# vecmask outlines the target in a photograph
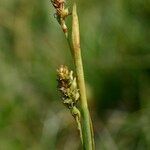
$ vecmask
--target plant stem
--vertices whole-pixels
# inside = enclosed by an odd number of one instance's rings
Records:
[[[83,145],[83,139],[82,132],[81,121],[79,117],[80,116],[76,116],[75,118],[79,132],[82,145]]]
[[[94,150],[94,142],[93,129],[91,120],[88,108],[87,100],[86,95],[86,91],[84,77],[83,67],[81,53],[80,42],[79,27],[78,18],[76,10],[76,6],[75,2],[73,6],[72,17],[72,44],[70,41],[68,36],[68,32],[65,20],[68,15],[70,15],[67,8],[65,8],[65,2],[64,0],[60,1],[56,0],[51,0],[52,3],[56,11],[56,14],[57,20],[61,26],[66,38],[73,57],[76,72],[78,88],[79,88],[81,105],[81,121],[80,119],[78,111],[74,111],[76,107],[71,106],[72,110],[72,114],[75,118],[77,123],[80,134],[80,136],[83,147],[84,150]],[[63,72],[62,71],[62,69],[64,69],[66,68],[62,68],[59,71]],[[60,90],[63,92],[64,92],[62,89]]]
[[[80,43],[79,28],[78,18],[76,10],[76,6],[74,3],[73,7],[73,11],[72,16],[73,14],[72,25],[72,44],[73,58],[74,60],[77,77],[77,81],[80,92],[81,107],[82,119],[83,137],[83,148],[86,150],[93,150],[94,148],[93,144],[94,146],[93,140],[94,142],[92,135],[92,126],[90,124],[91,121],[90,118],[87,101],[86,92],[84,77],[83,67],[81,53]]]

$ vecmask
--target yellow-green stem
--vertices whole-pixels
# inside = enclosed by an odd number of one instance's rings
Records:
[[[83,139],[82,132],[83,134],[81,124],[81,120],[77,115],[75,118],[79,132],[82,145],[83,145]]]
[[[93,150],[93,144],[94,146],[93,140],[91,127],[93,127],[90,124],[90,118],[87,101],[86,92],[84,76],[82,60],[81,53],[79,33],[79,27],[78,18],[76,10],[76,6],[74,3],[73,7],[73,11],[72,16],[73,14],[72,29],[72,40],[73,56],[74,58],[75,68],[77,76],[77,81],[80,92],[81,108],[82,117],[83,137],[83,148],[86,150]]]

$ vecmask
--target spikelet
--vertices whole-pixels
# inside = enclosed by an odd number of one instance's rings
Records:
[[[70,15],[68,8],[65,8],[65,0],[51,0],[51,2],[54,7],[56,11],[55,16],[58,22],[61,26],[62,29],[66,36],[68,36],[68,30],[66,25],[65,20],[68,15]]]
[[[71,114],[74,118],[77,124],[77,128],[78,128],[82,144],[83,142],[82,134],[81,121],[81,115],[79,109],[77,107],[77,103],[79,99],[80,95],[79,93],[79,89],[77,88],[76,77],[73,76],[73,70],[69,71],[67,66],[65,66],[61,65],[57,71],[58,90],[60,91],[61,98],[63,102],[64,105],[69,109]]]
[[[61,97],[62,100],[64,105],[68,107],[70,109],[71,109],[75,106],[76,106],[79,99],[79,91],[77,87],[76,79],[77,78],[73,76],[73,71],[71,70],[70,72],[67,67],[68,66],[65,66],[61,65],[59,69],[57,70],[58,76],[57,74],[58,78],[57,77],[58,85],[58,90],[60,91]]]

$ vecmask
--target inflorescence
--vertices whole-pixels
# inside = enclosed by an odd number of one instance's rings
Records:
[[[68,36],[68,31],[65,21],[66,17],[72,13],[69,13],[69,12],[68,8],[65,8],[65,0],[51,0],[52,3],[56,11],[55,16],[57,20],[61,26],[62,29],[66,36]]]

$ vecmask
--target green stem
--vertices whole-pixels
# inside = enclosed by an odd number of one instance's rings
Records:
[[[73,17],[72,26],[72,37],[73,53],[75,66],[77,77],[77,82],[79,87],[80,93],[81,106],[82,118],[83,136],[83,148],[86,150],[93,150],[94,146],[92,134],[92,126],[90,124],[91,121],[90,118],[88,107],[86,93],[86,91],[84,77],[83,67],[81,53],[80,43],[79,32],[79,27],[78,18],[76,10],[76,6],[74,3],[73,10],[73,14],[72,12]]]
[[[91,129],[90,125],[89,114],[87,102],[85,87],[84,77],[83,70],[81,55],[81,53],[80,52],[76,52],[74,55],[74,58],[76,71],[78,84],[80,92],[81,108],[82,112],[83,126],[83,139],[84,149],[87,150],[92,150],[92,141],[91,136],[92,138],[90,127]]]
[[[83,145],[83,139],[82,132],[81,121],[79,117],[77,115],[75,118],[79,132],[82,145]]]

